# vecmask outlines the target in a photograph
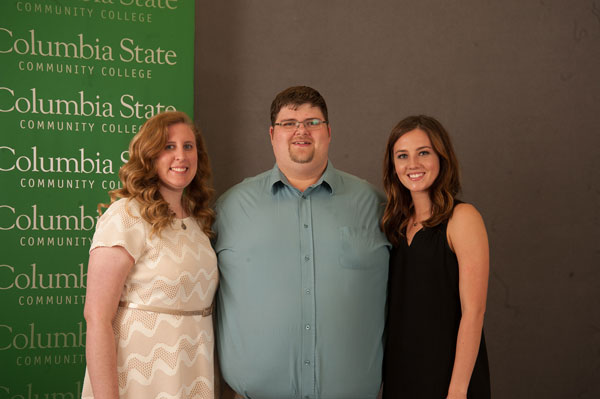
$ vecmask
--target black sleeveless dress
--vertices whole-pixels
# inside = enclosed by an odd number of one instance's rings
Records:
[[[448,244],[446,235],[447,222],[432,228],[424,228],[416,233],[410,247],[404,237],[400,246],[393,249],[390,260],[387,328],[384,361],[384,374],[383,399],[442,399],[446,398],[453,368],[458,329],[461,316],[458,281],[459,277],[458,261]],[[488,360],[483,332],[481,342],[468,390],[467,399],[487,399],[491,398]]]

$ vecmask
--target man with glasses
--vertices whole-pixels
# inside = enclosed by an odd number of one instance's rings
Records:
[[[217,201],[216,239],[215,244],[221,276],[217,302],[216,334],[220,365],[224,379],[237,393],[237,398],[284,398],[375,399],[380,389],[389,245],[379,226],[384,200],[367,182],[335,169],[327,159],[331,133],[325,101],[316,90],[303,86],[289,88],[278,94],[271,105],[271,125],[269,132],[276,162],[272,170],[245,180],[228,191]]]

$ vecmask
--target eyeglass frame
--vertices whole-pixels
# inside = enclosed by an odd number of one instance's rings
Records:
[[[300,121],[294,119],[286,120],[280,122],[276,122],[272,125],[277,126],[279,126],[284,129],[286,129],[283,125],[283,123],[295,122],[294,131],[298,129],[299,129],[300,125],[302,124],[306,130],[312,130],[307,124],[307,122],[317,120],[320,122],[319,126],[315,128],[315,130],[321,127],[322,124],[327,125],[330,123],[326,120],[322,120],[318,118],[307,118],[306,120]],[[292,130],[291,128],[290,131]]]

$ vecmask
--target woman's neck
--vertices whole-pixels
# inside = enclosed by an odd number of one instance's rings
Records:
[[[415,221],[421,222],[428,219],[431,215],[432,203],[428,191],[423,192],[417,192],[411,193],[414,208],[414,212],[413,216]]]
[[[183,218],[186,216],[182,204],[182,197],[183,191],[175,191],[162,187],[159,190],[164,200],[169,204],[169,208],[174,212],[177,218]]]

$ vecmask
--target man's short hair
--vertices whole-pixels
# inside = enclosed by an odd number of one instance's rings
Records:
[[[291,107],[292,109],[296,109],[300,106],[307,103],[314,107],[318,107],[321,111],[326,121],[328,121],[328,116],[327,107],[324,99],[318,91],[308,86],[294,86],[284,90],[277,95],[271,105],[271,126],[273,126],[282,107]]]

